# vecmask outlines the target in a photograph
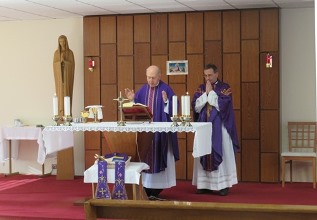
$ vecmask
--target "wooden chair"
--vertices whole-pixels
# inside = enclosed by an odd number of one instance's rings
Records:
[[[292,161],[304,161],[312,163],[312,168],[313,188],[316,188],[316,147],[317,139],[316,122],[288,122],[288,151],[282,152],[281,156],[282,170],[282,188],[285,184],[285,171],[286,163],[290,163],[290,182],[292,182]]]

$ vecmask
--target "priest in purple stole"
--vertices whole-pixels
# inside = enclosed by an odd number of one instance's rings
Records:
[[[171,133],[157,132],[153,134],[152,146],[148,146],[148,150],[146,154],[145,158],[141,158],[143,162],[147,163],[150,167],[150,170],[142,173],[143,186],[150,200],[160,200],[158,195],[162,190],[176,185],[175,161],[179,160],[179,152],[177,138],[177,133]],[[161,70],[156,66],[151,66],[146,69],[147,84],[144,84],[135,94],[134,91],[127,88],[125,90],[125,94],[129,100],[146,105],[150,108],[153,114],[153,122],[171,122],[172,112],[172,96],[175,94],[169,85],[160,80],[161,76]]]
[[[199,158],[195,158],[194,162],[193,185],[197,185],[197,193],[210,193],[215,190],[219,195],[224,196],[228,194],[229,189],[232,185],[237,184],[237,176],[235,158],[234,153],[239,150],[239,145],[236,128],[232,100],[231,89],[229,85],[217,79],[219,74],[216,66],[212,64],[208,64],[204,69],[205,84],[200,85],[198,89],[193,96],[192,105],[194,112],[194,118],[199,122],[212,122],[212,132],[211,136],[205,138],[211,138],[212,142],[212,153]]]

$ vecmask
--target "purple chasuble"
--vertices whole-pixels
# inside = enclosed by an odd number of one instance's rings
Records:
[[[224,89],[228,89],[229,85],[218,80],[214,90],[218,96],[218,101],[219,111],[213,107],[210,113],[210,117],[207,119],[207,103],[203,108],[199,114],[195,113],[194,114],[195,121],[202,122],[212,122],[212,154],[203,156],[199,159],[204,169],[210,171],[217,170],[222,161],[222,123],[223,123],[232,140],[234,151],[235,152],[240,150],[238,139],[235,122],[234,115],[232,100],[232,95],[226,96],[220,92]],[[196,99],[200,97],[205,91],[205,84],[201,84],[198,89],[195,93],[193,97],[192,104],[192,108],[195,109]]]
[[[168,141],[171,141],[175,161],[179,160],[179,152],[177,138],[177,134],[171,132],[167,133],[163,132],[162,133],[156,132],[154,135],[153,140],[146,157],[144,162],[150,166],[150,169],[144,172],[151,173],[159,173],[160,171],[164,171],[167,166],[167,159]],[[172,96],[176,94],[173,91],[168,85],[161,81],[154,89],[154,93],[152,101],[153,117],[153,122],[171,122],[172,112]],[[141,103],[145,105],[149,106],[150,95],[151,88],[148,84],[144,84],[140,89],[135,95],[134,103]],[[162,91],[166,92],[169,102],[169,114],[166,114],[164,111],[165,104],[162,97]]]
[[[98,182],[97,186],[96,193],[95,197],[98,199],[111,199],[111,195],[109,189],[107,179],[107,162],[105,161],[98,161]]]
[[[125,185],[125,161],[115,161],[115,181],[112,194],[112,199],[124,200],[128,199],[126,192]]]

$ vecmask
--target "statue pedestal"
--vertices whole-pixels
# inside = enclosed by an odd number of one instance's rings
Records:
[[[74,178],[74,158],[73,147],[62,150],[57,153],[57,174],[56,179],[59,180],[73,180]]]

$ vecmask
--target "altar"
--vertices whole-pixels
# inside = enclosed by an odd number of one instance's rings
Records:
[[[192,156],[195,158],[212,153],[211,152],[211,138],[210,138],[212,130],[212,124],[208,122],[191,122],[191,126],[172,126],[172,122],[126,122],[126,126],[118,126],[117,122],[102,122],[98,123],[74,123],[70,126],[49,126],[45,127],[43,132],[60,131],[90,131],[113,132],[190,132],[195,133],[194,137],[193,150]]]

